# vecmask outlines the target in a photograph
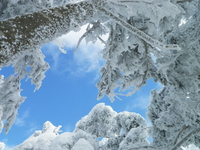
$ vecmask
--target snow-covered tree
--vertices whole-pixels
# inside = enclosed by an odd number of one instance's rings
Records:
[[[146,126],[145,121],[135,114],[124,113],[120,114],[113,113],[113,109],[106,107],[105,111],[97,109],[100,105],[95,107],[90,114],[78,122],[74,134],[80,132],[85,135],[105,136],[102,146],[102,148],[112,149],[112,146],[117,146],[113,149],[152,149],[173,150],[178,149],[182,146],[193,144],[199,147],[200,121],[199,101],[200,59],[199,55],[200,43],[200,0],[87,0],[80,2],[73,3],[69,1],[56,1],[50,0],[29,2],[28,0],[19,0],[17,1],[2,1],[0,14],[2,18],[0,22],[0,68],[9,65],[11,62],[16,69],[17,75],[4,80],[1,76],[0,83],[0,88],[6,90],[7,86],[10,92],[4,92],[0,102],[1,108],[1,120],[7,120],[5,127],[8,132],[16,116],[18,107],[25,100],[20,95],[19,81],[27,74],[33,79],[32,82],[36,85],[36,89],[41,85],[41,81],[44,77],[44,73],[48,68],[48,64],[44,63],[42,53],[36,50],[43,44],[54,39],[59,36],[72,30],[77,31],[80,26],[89,23],[86,33],[81,37],[77,45],[76,52],[82,39],[94,42],[99,39],[105,44],[105,48],[101,52],[106,63],[101,70],[101,78],[97,85],[99,91],[98,100],[107,95],[112,102],[121,95],[129,96],[146,84],[146,81],[151,78],[160,83],[164,86],[160,91],[152,91],[150,105],[148,108],[148,117],[152,124],[148,129],[143,130]],[[113,137],[108,137],[104,129],[98,126],[100,122],[106,127]],[[109,37],[106,42],[101,38],[101,34],[109,33]],[[78,147],[83,143],[88,146],[87,139],[79,139]],[[153,141],[150,145],[146,139],[148,134],[152,137]],[[26,73],[26,66],[32,67],[32,72]],[[135,122],[131,125],[125,121],[129,120]],[[101,114],[106,114],[108,118],[101,117]],[[121,94],[121,90],[127,92],[126,94]],[[14,94],[18,94],[16,98],[12,99]],[[33,63],[37,60],[41,61],[38,63]],[[67,147],[74,144],[69,143]],[[111,126],[112,123],[117,126]]]
[[[147,124],[144,118],[138,114],[134,113],[126,112],[116,113],[111,107],[101,103],[95,106],[87,115],[77,122],[75,129],[72,133],[66,132],[59,134],[59,130],[61,126],[57,127],[53,126],[49,121],[45,122],[42,130],[37,131],[21,144],[15,147],[13,150],[65,150],[96,150],[103,149],[101,150],[114,149],[122,149],[120,150],[128,149],[135,145],[135,146],[143,144],[148,144],[147,138],[148,136]],[[103,138],[102,141],[97,140],[99,137]]]
[[[15,74],[6,79],[1,79],[3,82],[0,87],[1,89],[1,98],[0,102],[2,113],[5,114],[1,117],[1,121],[6,120],[6,124],[4,127],[7,133],[8,132],[14,121],[17,114],[17,110],[22,102],[24,101],[24,98],[20,97],[20,80],[27,74],[29,78],[32,78],[32,83],[36,85],[36,91],[40,86],[44,77],[44,73],[49,67],[48,63],[44,62],[44,57],[40,50],[40,46],[47,42],[52,40],[59,36],[72,30],[76,30],[82,25],[88,23],[91,17],[95,11],[91,4],[87,2],[81,2],[77,4],[60,6],[50,9],[46,9],[39,11],[29,14],[29,12],[24,11],[18,13],[22,16],[18,16],[14,18],[9,18],[6,20],[0,21],[0,68],[7,66],[11,64],[15,69]],[[19,10],[24,10],[20,7],[31,7],[30,12],[34,11],[33,6],[26,1],[18,1],[18,3],[14,5],[10,6],[12,4],[6,3],[8,8],[3,11],[12,10],[15,5]],[[29,73],[25,67],[31,67],[31,71]],[[17,11],[16,13],[15,13],[10,16],[18,15]],[[15,98],[10,96],[17,95]],[[10,105],[4,105],[8,103]]]
[[[88,133],[96,135],[98,137],[108,137],[113,134],[115,134],[115,130],[116,130],[114,126],[112,125],[116,124],[116,122],[115,118],[117,114],[116,112],[112,110],[112,108],[103,104],[98,104],[100,105],[96,105],[87,116],[83,117],[76,125],[76,129],[77,131],[82,130]]]
[[[45,122],[42,130],[37,131],[26,140],[20,145],[15,147],[14,149],[17,150],[29,150],[27,149],[34,150],[49,150],[49,146],[50,146],[54,138],[55,139],[58,135],[58,133],[61,126],[57,127],[54,126],[51,122],[47,121],[48,122]]]

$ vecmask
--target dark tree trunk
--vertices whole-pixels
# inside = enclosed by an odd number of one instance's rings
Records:
[[[81,2],[74,4],[69,4],[65,6],[41,11],[26,15],[17,17],[15,18],[0,22],[0,68],[4,66],[15,56],[19,54],[24,51],[37,48],[46,43],[51,41],[60,36],[89,22],[93,17],[95,12],[93,7],[90,3],[86,2]]]

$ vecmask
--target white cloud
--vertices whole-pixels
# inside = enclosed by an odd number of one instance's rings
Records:
[[[103,59],[102,60],[99,56],[99,51],[101,50],[97,48],[96,45],[88,45],[86,46],[82,46],[79,51],[75,54],[74,59],[74,61],[78,67],[78,72],[86,73],[91,72],[95,72],[97,76],[98,74],[99,76],[99,71],[104,62]]]
[[[54,41],[55,44],[60,46],[63,47],[61,46],[66,46],[72,48],[76,47],[77,44],[80,37],[85,33],[87,26],[88,25],[83,26],[80,28],[82,29],[77,32],[71,31],[68,33],[64,35],[63,35],[55,40]],[[81,44],[82,45],[84,41],[84,40],[83,40]]]
[[[49,46],[49,49],[43,53],[53,56],[52,57],[53,61],[54,61],[53,66],[51,66],[54,71],[59,72],[69,72],[72,74],[79,74],[83,73],[94,72],[99,75],[99,70],[102,65],[104,61],[99,57],[99,51],[103,49],[104,45],[99,41],[98,41],[94,44],[93,45],[90,41],[87,45],[84,38],[81,43],[77,52],[78,53],[73,54],[72,56],[72,60],[65,60],[62,53],[56,49]],[[75,48],[77,44],[79,39],[84,33],[86,29],[86,26],[83,26],[79,32],[72,32],[72,31],[67,34],[60,37],[53,41],[54,44],[58,45],[60,50],[65,53],[64,50],[75,50]],[[107,38],[105,35],[104,39]],[[66,65],[64,67],[63,63],[64,64]]]
[[[19,115],[16,119],[14,125],[19,126],[25,126],[26,124],[25,120],[26,120],[27,117],[29,117],[29,111],[27,110],[22,114],[21,118]]]

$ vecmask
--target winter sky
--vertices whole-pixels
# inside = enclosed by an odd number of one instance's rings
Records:
[[[146,111],[149,101],[149,94],[151,89],[155,88],[159,88],[159,85],[154,83],[152,80],[136,94],[130,97],[121,97],[122,100],[117,100],[112,104],[107,97],[105,97],[99,101],[97,101],[97,95],[98,91],[95,85],[98,81],[100,77],[99,69],[105,63],[99,56],[99,51],[104,47],[99,40],[94,46],[91,42],[86,45],[85,40],[83,40],[77,53],[74,55],[74,48],[75,48],[79,38],[85,32],[85,27],[79,32],[71,32],[52,42],[42,46],[41,49],[46,57],[45,60],[50,64],[51,68],[46,72],[46,76],[41,87],[38,91],[34,92],[34,85],[31,85],[30,80],[27,81],[23,80],[21,87],[23,90],[21,95],[27,97],[25,101],[21,106],[16,120],[13,126],[7,135],[3,133],[0,134],[0,141],[5,143],[7,146],[6,150],[10,150],[12,147],[21,143],[37,130],[41,130],[44,122],[48,121],[52,122],[55,126],[62,125],[62,131],[64,132],[68,131],[72,132],[77,121],[89,113],[89,112],[97,103],[106,103],[106,105],[110,105],[116,112],[129,111],[139,113],[146,118]],[[1,70],[0,73],[6,77],[14,72],[10,66]],[[67,55],[62,53],[57,45],[60,45],[63,49],[67,51]]]

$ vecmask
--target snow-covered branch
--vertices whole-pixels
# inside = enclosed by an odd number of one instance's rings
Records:
[[[196,129],[192,129],[188,131],[191,131],[187,134],[176,143],[171,149],[172,150],[176,150],[185,142],[190,138],[192,138],[190,137],[200,132],[200,128]]]
[[[85,1],[73,4],[69,4],[65,6],[57,7],[50,9],[48,9],[30,14],[3,21],[0,22],[0,68],[4,66],[9,64],[9,62],[14,55],[17,55],[27,50],[38,49],[42,45],[53,40],[58,37],[65,33],[69,32],[72,30],[78,30],[80,26],[81,26],[89,22],[95,13],[95,10],[91,3]]]
[[[108,10],[105,9],[100,6],[95,5],[95,6],[98,10],[102,12],[106,15],[113,19],[115,21],[120,24],[125,28],[142,39],[149,44],[154,47],[156,47],[160,49],[165,51],[166,50],[172,50],[170,49],[177,50],[181,50],[181,49],[178,45],[174,44],[168,44],[170,45],[166,44],[168,45],[162,43],[157,40],[152,38],[152,37],[141,31],[135,27],[131,25],[117,16],[113,14],[113,13]]]

